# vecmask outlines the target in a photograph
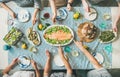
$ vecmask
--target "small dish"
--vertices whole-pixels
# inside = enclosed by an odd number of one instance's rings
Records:
[[[24,56],[21,56],[18,58],[19,62],[18,63],[21,68],[27,68],[30,64],[30,59],[28,57]]]
[[[21,22],[26,22],[30,19],[30,15],[28,11],[26,10],[20,10],[20,12],[18,12],[18,20]]]
[[[96,19],[98,15],[96,10],[94,8],[90,8],[90,12],[85,12],[84,16],[85,16],[86,19],[92,21]]]
[[[12,19],[8,19],[7,24],[11,26],[14,24],[14,20]]]
[[[62,8],[61,8],[57,10],[57,15],[56,19],[58,20],[62,20],[67,18],[68,15],[66,10]]]
[[[103,17],[104,20],[110,20],[111,18],[112,17],[108,14],[104,14]]]
[[[38,50],[36,47],[32,46],[30,49],[31,52],[36,53]]]

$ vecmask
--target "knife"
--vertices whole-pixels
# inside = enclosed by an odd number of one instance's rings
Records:
[[[95,56],[96,54],[96,50],[99,45],[100,42],[98,41],[92,50],[93,50],[92,55]]]

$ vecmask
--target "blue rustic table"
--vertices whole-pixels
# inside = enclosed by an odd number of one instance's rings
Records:
[[[37,22],[36,25],[34,27],[35,30],[39,32],[42,41],[41,45],[37,46],[38,52],[36,53],[30,52],[28,48],[28,50],[25,50],[21,48],[19,47],[21,46],[15,47],[13,45],[12,49],[10,49],[8,53],[9,57],[8,56],[9,63],[10,63],[12,59],[21,55],[26,55],[31,58],[35,60],[40,68],[43,69],[45,65],[46,60],[45,51],[46,49],[50,50],[50,51],[53,55],[57,54],[57,47],[54,47],[47,44],[45,42],[43,39],[43,31],[39,31],[37,28],[38,24]],[[92,51],[98,52],[102,54],[104,58],[103,66],[106,68],[111,68],[112,60],[112,43],[106,44],[99,43],[99,41],[97,37],[93,42],[87,43],[83,43],[86,45],[91,49],[90,52],[94,52]],[[68,55],[69,61],[73,69],[93,69],[93,67],[92,65],[82,52],[78,49],[74,43],[73,42],[69,45],[68,45],[69,47],[76,51],[80,51],[79,54],[79,56],[75,57],[70,53]],[[80,24],[87,21],[84,17],[80,19],[76,20],[73,19],[73,13],[77,11],[80,12],[83,16],[84,12],[82,7],[74,7],[74,11],[68,12],[68,18],[62,21],[58,21],[57,24],[67,25],[68,26],[74,31],[75,39],[78,40],[79,40],[79,37],[77,35],[77,29],[79,25]],[[100,31],[102,31],[107,29],[111,29],[111,22],[113,21],[109,20],[107,21],[102,18],[104,13],[110,14],[111,16],[111,9],[108,7],[98,7],[94,6],[94,7],[97,11],[98,12],[98,16],[96,20],[91,22],[95,24],[96,28],[97,26]],[[48,23],[50,23],[52,25],[51,19],[52,15],[51,10],[49,7],[45,7],[40,13],[40,15],[38,15],[39,18],[43,24]],[[26,40],[26,33],[27,29],[31,26],[32,26],[32,24],[31,20],[25,23],[23,23],[19,22],[17,19],[13,22],[15,22],[15,27],[19,28],[25,35],[25,38],[24,36],[23,40]],[[17,14],[20,10],[25,9],[30,12],[31,16],[34,10],[33,8],[22,8],[18,7],[13,9]],[[52,69],[57,69],[61,70],[66,68],[64,67],[60,67],[56,66],[53,60],[52,61]],[[50,13],[50,18],[45,20],[41,20],[41,17],[42,19],[44,13],[46,13],[46,12]],[[104,28],[104,29],[100,27],[100,24],[103,23],[103,22],[109,25]],[[9,31],[13,26],[9,26],[8,29]],[[32,69],[32,67],[30,66],[26,69]],[[21,68],[19,66],[15,68],[19,68],[17,69]],[[27,45],[28,44],[30,43],[26,41]],[[62,8],[66,9],[65,7]],[[8,20],[10,17],[9,15]],[[31,46],[30,44],[29,46]]]

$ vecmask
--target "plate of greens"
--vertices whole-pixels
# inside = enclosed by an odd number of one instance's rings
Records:
[[[50,26],[46,29],[44,30],[43,35],[45,42],[50,45],[55,46],[63,46],[67,45],[71,43],[74,37],[74,33],[73,32],[68,26],[62,25],[54,25]]]
[[[109,30],[101,32],[100,36],[99,37],[100,42],[103,43],[108,43],[113,42],[116,38],[117,37],[117,33],[112,31],[113,30]]]

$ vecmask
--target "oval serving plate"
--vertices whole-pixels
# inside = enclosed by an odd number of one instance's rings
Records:
[[[114,38],[112,40],[104,42],[99,38],[99,39],[100,43],[109,43],[115,41],[115,40],[117,37],[117,33],[111,30],[105,30],[108,31],[112,31],[114,34]],[[100,35],[99,37],[101,36],[101,32]],[[104,32],[104,31],[103,30],[103,32]]]
[[[30,59],[25,56],[21,56],[17,59],[19,60],[18,65],[19,63],[20,68],[27,68],[30,64]]]
[[[74,37],[74,33],[73,32],[68,26],[62,25],[54,25],[47,27],[47,29],[45,29],[43,33],[43,37],[46,43],[53,46],[63,46],[67,45],[71,43]],[[57,28],[61,28],[61,27],[66,29],[69,30],[70,34],[71,34],[71,38],[69,39],[67,39],[67,43],[65,39],[64,41],[63,39],[61,43],[59,40],[55,40],[55,43],[53,43],[54,42],[53,39],[49,39],[45,38],[47,36],[45,35],[48,30],[50,31],[50,30],[54,32],[55,34],[54,30],[52,30],[50,29],[56,28],[59,27]],[[56,30],[56,32],[58,31],[60,30]],[[52,33],[51,32],[51,34],[52,34]],[[48,33],[48,35],[49,35],[49,34]],[[56,37],[55,36],[55,38],[56,38]],[[60,38],[61,38],[61,37],[60,36]],[[63,38],[64,38],[64,37],[63,36]],[[51,42],[52,40],[52,43]],[[63,42],[65,43],[62,43]]]
[[[40,45],[41,41],[40,36],[38,32],[34,30],[31,30],[37,33],[37,37],[39,41],[39,43],[37,44],[35,44],[31,41],[33,40],[29,40],[31,39],[27,36],[29,36],[29,32],[30,28],[29,28],[26,33],[27,39],[29,42],[31,44],[35,46],[36,46]]]

